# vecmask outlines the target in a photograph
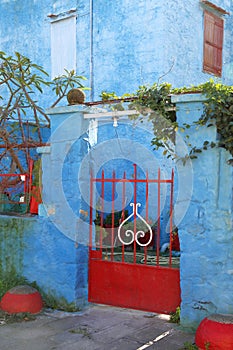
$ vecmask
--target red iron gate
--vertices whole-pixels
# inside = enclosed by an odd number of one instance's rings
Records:
[[[101,178],[94,178],[91,174],[90,185],[90,226],[89,261],[89,301],[91,302],[162,313],[173,313],[180,304],[180,288],[179,257],[173,257],[173,242],[174,236],[172,220],[173,214],[173,201],[174,171],[170,179],[163,179],[159,168],[157,179],[150,179],[147,172],[145,178],[137,177],[137,168],[134,164],[134,176],[126,179],[126,172],[120,180],[113,171],[112,178],[106,178],[103,170]],[[162,252],[160,241],[161,235],[161,190],[164,185],[169,186],[169,226],[169,241],[163,246],[168,247],[167,252]],[[149,200],[153,194],[155,190],[156,206],[156,217],[151,220],[149,215],[150,211]],[[129,183],[133,188],[132,202],[126,208],[126,187]],[[105,215],[106,195],[108,199],[111,192],[111,214]],[[121,211],[115,209],[116,186],[118,186],[117,196],[121,198]],[[96,207],[96,192],[93,185],[99,186],[100,196],[100,205]],[[144,208],[145,218],[139,212],[140,207]]]

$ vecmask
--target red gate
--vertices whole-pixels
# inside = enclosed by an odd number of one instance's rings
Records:
[[[148,172],[144,178],[137,177],[137,168],[135,164],[133,178],[126,178],[126,172],[122,178],[117,178],[114,171],[111,178],[106,178],[103,170],[101,178],[94,178],[91,174],[90,185],[90,232],[89,255],[89,301],[91,302],[162,313],[173,313],[180,304],[180,292],[179,253],[174,257],[173,247],[174,243],[173,216],[173,198],[174,176],[173,170],[170,179],[163,179],[159,168],[157,179],[149,179]],[[169,204],[169,240],[161,247],[161,196],[162,186],[170,187],[167,195]],[[151,221],[149,203],[150,198],[156,198],[156,216]],[[126,188],[129,184],[133,187],[132,202],[126,205]],[[106,197],[110,198],[111,206],[111,214],[105,215]],[[117,197],[121,199],[121,210],[115,208],[116,191],[118,185]],[[96,193],[94,186],[99,186],[100,200],[96,207]],[[144,216],[139,211],[143,208]]]

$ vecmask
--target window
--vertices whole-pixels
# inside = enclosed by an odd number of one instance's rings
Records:
[[[211,73],[217,76],[221,76],[222,72],[222,60],[223,38],[223,31],[224,23],[222,18],[209,11],[204,11],[204,49],[203,66],[203,70],[208,73]]]
[[[59,75],[64,74],[64,68],[68,70],[76,70],[76,16],[71,17],[55,21],[51,23],[51,73],[52,79]]]

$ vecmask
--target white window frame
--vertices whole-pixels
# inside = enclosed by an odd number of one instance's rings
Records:
[[[73,15],[68,17],[52,21],[51,24],[51,78],[53,79],[56,77],[65,73],[64,69],[76,71],[76,16]]]

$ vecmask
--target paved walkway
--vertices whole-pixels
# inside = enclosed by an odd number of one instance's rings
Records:
[[[184,348],[184,342],[194,343],[194,334],[186,333],[182,332],[176,325],[168,322],[168,317],[164,315],[160,315],[152,313],[112,307],[100,305],[95,305],[82,312],[72,313],[66,313],[58,311],[46,311],[39,315],[32,321],[10,324],[0,325],[0,350],[97,350],[153,350],[157,349],[166,350],[176,350]]]

